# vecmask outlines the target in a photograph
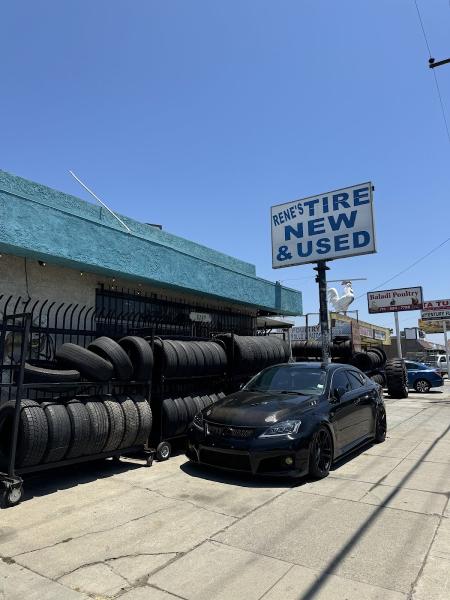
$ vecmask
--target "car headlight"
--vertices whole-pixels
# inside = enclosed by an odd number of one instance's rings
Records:
[[[204,427],[203,414],[200,412],[196,414],[193,420],[193,425],[197,428],[203,431]]]
[[[270,427],[263,432],[259,437],[266,437],[283,436],[291,434],[296,434],[300,428],[301,422],[300,420],[291,420],[287,421],[280,422]]]

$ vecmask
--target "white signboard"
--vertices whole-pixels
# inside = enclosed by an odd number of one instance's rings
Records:
[[[423,301],[422,287],[411,287],[398,289],[370,292],[367,294],[368,302],[368,311],[370,314],[390,312],[417,310],[422,309]]]
[[[332,331],[331,336],[333,337],[342,336],[346,336],[350,337],[351,333],[351,328],[350,323],[342,323],[344,324],[332,327]],[[291,341],[304,341],[307,339],[306,330],[306,326],[298,326],[291,328]],[[308,339],[312,340],[316,340],[321,339],[321,329],[320,324],[312,326],[308,326]]]
[[[421,320],[439,320],[450,319],[450,299],[446,299],[442,300],[424,301],[423,304],[423,309],[421,315]]]
[[[273,268],[279,268],[372,253],[376,252],[373,216],[373,185],[370,182],[286,203],[271,207],[272,257]]]
[[[196,322],[207,323],[211,323],[212,319],[211,315],[206,313],[190,312],[189,315],[190,320]]]

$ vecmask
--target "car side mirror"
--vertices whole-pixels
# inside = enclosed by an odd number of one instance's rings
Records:
[[[340,400],[345,394],[346,393],[346,389],[343,387],[339,387],[335,389],[332,397],[332,401],[336,402],[337,404]]]

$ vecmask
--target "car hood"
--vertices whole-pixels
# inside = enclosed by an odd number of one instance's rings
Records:
[[[243,390],[230,395],[218,401],[202,411],[205,419],[212,422],[228,425],[254,427],[267,427],[274,423],[297,418],[317,405],[319,397],[267,392],[252,392]]]

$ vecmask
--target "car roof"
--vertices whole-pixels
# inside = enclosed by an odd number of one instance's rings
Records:
[[[283,363],[276,365],[271,366],[284,366],[289,367],[307,369],[316,368],[323,368],[327,371],[334,371],[339,368],[344,367],[349,369],[353,369],[358,371],[357,367],[351,365],[339,363],[331,363],[324,366],[322,362],[318,361],[311,361],[306,362]]]

